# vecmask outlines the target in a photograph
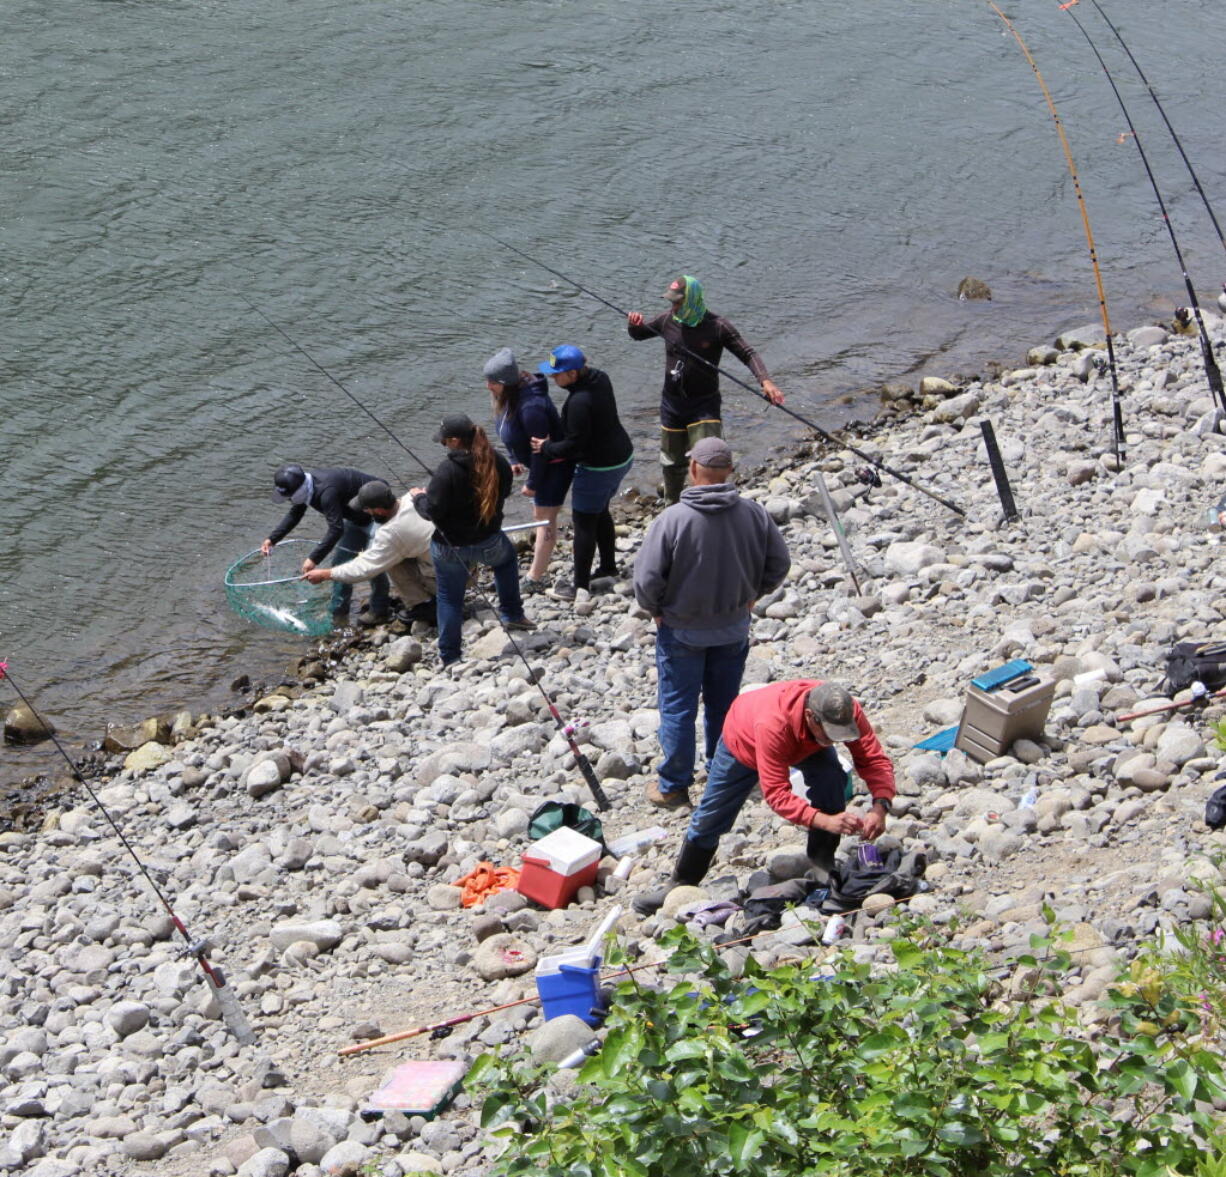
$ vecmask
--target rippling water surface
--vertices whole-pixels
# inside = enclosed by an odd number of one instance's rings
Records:
[[[557,342],[577,342],[612,375],[651,480],[653,410],[662,366],[658,346],[631,344],[614,313],[493,243],[496,233],[625,307],[655,310],[662,284],[680,270],[701,276],[711,301],[760,348],[793,405],[826,425],[873,408],[867,389],[881,381],[1019,360],[1026,347],[1097,313],[1079,217],[1053,128],[1029,68],[988,7],[925,0],[853,4],[612,0],[100,2],[8,0],[0,75],[0,304],[6,341],[0,361],[1,509],[9,537],[0,588],[0,655],[72,739],[97,739],[107,721],[223,701],[237,672],[272,673],[301,647],[229,614],[220,583],[226,564],[256,546],[279,515],[265,488],[281,460],[352,464],[416,482],[414,463],[245,303],[252,300],[430,462],[434,422],[450,407],[488,415],[480,364],[504,343],[533,363]],[[1168,242],[1109,89],[1073,26],[1052,2],[1011,7],[1052,86],[1081,168],[1115,319],[1123,326],[1184,300]],[[1113,0],[1108,8],[1146,68],[1211,193],[1223,191],[1226,139],[1220,112],[1221,8],[1209,0]],[[1202,298],[1217,292],[1224,260],[1147,98],[1085,4],[1078,10],[1114,66],[1156,166]],[[757,456],[786,439],[786,424],[734,392],[726,408],[733,443]],[[0,751],[0,776],[50,765],[48,749]],[[968,272],[992,285],[992,304],[959,304],[951,294]]]

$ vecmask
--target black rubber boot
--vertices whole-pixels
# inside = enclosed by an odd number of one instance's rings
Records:
[[[840,836],[829,831],[818,829],[810,829],[807,840],[806,852],[809,859],[814,865],[829,874],[833,869],[835,862],[835,857],[840,841]]]
[[[663,887],[636,897],[631,904],[638,915],[647,916],[658,911],[673,888],[679,885],[696,885],[704,879],[718,847],[699,847],[687,840],[682,843],[670,881]]]

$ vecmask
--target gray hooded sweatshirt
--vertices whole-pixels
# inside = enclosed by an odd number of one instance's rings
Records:
[[[667,508],[652,524],[635,561],[634,586],[637,603],[673,629],[722,629],[746,617],[750,603],[780,586],[790,567],[789,553],[780,531],[761,504],[742,498],[732,483],[692,486],[683,491],[679,502]]]

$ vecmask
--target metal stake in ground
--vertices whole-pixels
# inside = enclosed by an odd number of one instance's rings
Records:
[[[861,594],[861,587],[855,569],[854,559],[823,474],[819,469],[816,475],[819,494],[822,499],[824,508],[835,536],[850,579],[858,596]]]
[[[1008,523],[1016,520],[1019,516],[992,425],[989,420],[984,419],[981,424],[984,441],[1004,515],[1004,522]]]

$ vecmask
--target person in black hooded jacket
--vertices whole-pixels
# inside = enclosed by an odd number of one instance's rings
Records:
[[[351,507],[350,503],[365,483],[377,480],[375,476],[347,467],[323,468],[307,471],[294,463],[279,468],[274,475],[274,485],[277,495],[291,504],[287,513],[263,542],[260,549],[265,556],[301,522],[309,506],[322,514],[327,522],[326,534],[303,562],[301,570],[304,575],[314,569],[335,550],[332,566],[347,563],[369,544],[373,525],[369,516]],[[381,623],[390,616],[390,584],[385,573],[372,579],[369,606],[358,616],[359,623],[365,625]],[[331,603],[333,624],[347,624],[354,586],[334,580]]]
[[[447,456],[434,472],[428,487],[410,490],[416,511],[435,525],[431,554],[436,576],[439,653],[444,668],[461,659],[464,592],[474,565],[484,565],[493,569],[501,622],[506,629],[530,630],[535,627],[524,617],[515,547],[501,529],[505,502],[513,485],[509,461],[490,446],[487,435],[464,414],[448,414],[434,439],[447,447]]]
[[[550,459],[563,458],[576,462],[571,494],[574,571],[574,582],[556,581],[549,594],[561,600],[576,600],[580,592],[587,594],[592,578],[617,577],[615,526],[608,506],[634,461],[633,443],[620,421],[611,381],[605,372],[589,366],[582,350],[572,344],[554,348],[549,361],[540,365],[539,372],[550,374],[567,395],[560,413],[565,436],[559,440],[533,436],[530,442],[533,452]],[[599,548],[600,565],[593,575],[592,563]]]

